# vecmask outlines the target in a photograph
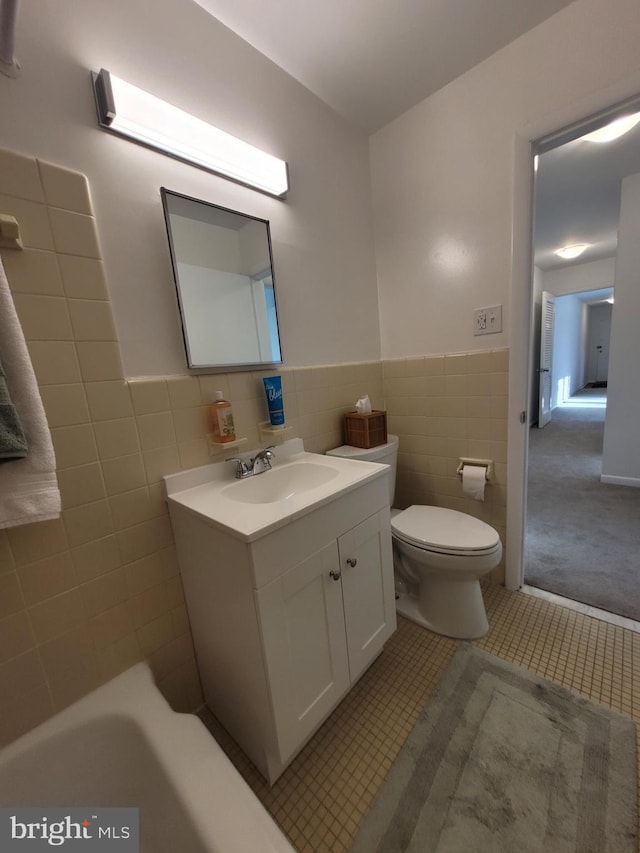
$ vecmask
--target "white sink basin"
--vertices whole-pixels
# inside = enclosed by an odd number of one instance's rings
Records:
[[[359,487],[368,481],[387,477],[388,465],[305,452],[301,439],[291,439],[276,448],[272,469],[241,481],[234,478],[234,466],[228,462],[214,463],[163,477],[170,506],[179,506],[246,542],[253,541],[351,490]]]
[[[253,476],[244,480],[239,480],[221,491],[220,497],[246,504],[265,504],[290,499],[297,495],[310,491],[330,482],[338,476],[338,471],[316,463],[300,461],[288,464]]]

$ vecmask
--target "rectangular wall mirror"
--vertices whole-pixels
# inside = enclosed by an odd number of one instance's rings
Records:
[[[161,188],[161,193],[188,363],[191,368],[242,368],[282,363],[279,336],[269,222]]]

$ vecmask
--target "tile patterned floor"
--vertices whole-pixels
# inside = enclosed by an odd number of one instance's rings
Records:
[[[640,634],[640,622],[579,602],[570,600],[563,597],[532,586],[524,585],[521,591],[531,595],[551,601],[603,621],[626,628]]]
[[[459,643],[432,633],[400,617],[398,629],[376,661],[271,789],[223,729],[207,718],[218,741],[296,848],[300,853],[340,853],[348,850],[356,831],[386,775]],[[502,658],[518,664],[608,706],[640,722],[640,634],[539,597],[506,591],[502,586],[485,586],[484,593],[491,630],[477,645]]]

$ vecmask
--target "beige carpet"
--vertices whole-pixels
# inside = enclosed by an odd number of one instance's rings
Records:
[[[637,853],[636,733],[633,721],[466,643],[456,653],[427,708],[398,756],[353,845],[353,853],[516,853]]]

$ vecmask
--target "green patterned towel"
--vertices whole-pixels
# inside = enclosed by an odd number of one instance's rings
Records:
[[[26,457],[28,448],[24,433],[18,415],[10,397],[4,372],[0,362],[0,461],[5,461]]]

